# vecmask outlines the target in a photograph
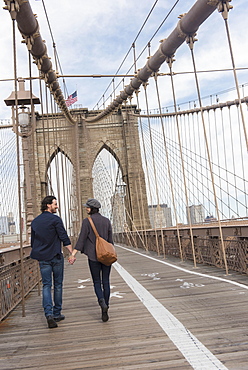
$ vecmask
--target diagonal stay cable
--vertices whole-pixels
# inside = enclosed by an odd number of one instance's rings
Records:
[[[156,5],[158,1],[159,0],[156,0],[147,16],[140,29],[132,44],[126,54],[122,62],[116,72],[116,76],[117,75],[123,65],[139,36],[150,16]],[[177,0],[172,7],[163,20],[150,39],[139,55],[136,59],[135,62],[137,62],[146,49],[148,44],[151,42],[170,15],[177,4],[180,0]],[[112,83],[112,79],[111,81],[105,90],[103,94],[104,95],[105,95]],[[130,71],[133,67],[134,67],[135,63],[133,63],[130,67],[126,73],[126,76]],[[116,91],[122,82],[122,81],[116,86],[114,91]],[[94,106],[93,111],[95,108],[99,103],[101,99],[101,97],[98,102],[98,103]]]
[[[54,50],[56,58],[57,58],[60,70],[62,75],[63,75],[63,71],[62,68],[58,54],[56,47],[56,45],[52,30],[50,22],[48,16],[46,8],[44,1],[45,0],[42,0],[43,7],[47,21],[48,26],[53,43]],[[63,79],[63,83],[65,88],[65,92],[69,95],[68,92],[64,78]]]

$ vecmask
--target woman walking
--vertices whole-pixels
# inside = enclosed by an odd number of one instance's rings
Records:
[[[101,308],[102,316],[102,321],[105,322],[109,319],[108,313],[110,293],[110,281],[109,281],[111,266],[107,266],[97,261],[96,252],[96,238],[88,218],[84,218],[77,243],[68,260],[70,264],[74,263],[76,259],[75,256],[78,251],[88,256],[88,262],[94,286],[94,290]],[[97,199],[89,198],[85,205],[87,214],[91,217],[100,236],[104,239],[113,244],[112,229],[110,220],[99,213],[101,206],[100,202]]]

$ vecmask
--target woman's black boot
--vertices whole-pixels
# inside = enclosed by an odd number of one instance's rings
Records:
[[[104,298],[100,298],[102,299],[99,299],[99,304],[101,308],[102,312],[102,321],[105,322],[109,320],[108,311],[108,307],[106,303]]]

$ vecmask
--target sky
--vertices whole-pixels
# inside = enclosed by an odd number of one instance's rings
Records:
[[[177,25],[179,15],[187,12],[195,4],[195,0],[139,0],[80,0],[76,1],[60,0],[29,0],[31,7],[38,21],[42,38],[46,42],[47,52],[55,69],[55,65],[52,36],[54,40],[61,68],[60,74],[69,75],[88,75],[99,74],[106,75],[133,73],[133,52],[132,45],[135,40],[135,53],[138,57],[151,40],[151,56],[156,52],[160,44],[160,40],[167,38]],[[221,14],[216,11],[200,26],[196,36],[198,40],[194,46],[198,71],[206,70],[231,68],[231,62],[225,29],[225,25]],[[0,122],[11,118],[11,109],[5,105],[4,101],[14,89],[14,81],[12,23],[9,12],[0,7]],[[231,39],[235,63],[237,68],[248,68],[248,39],[246,35],[247,26],[248,4],[247,0],[232,0],[233,9],[229,13],[229,21]],[[75,78],[65,78],[66,88],[64,93],[65,97],[77,90],[78,98],[77,104],[88,109],[96,107],[98,102],[101,109],[103,93],[106,99],[111,93],[110,89],[106,91],[108,86],[113,86],[112,78]],[[237,97],[233,95],[233,89],[235,85],[232,72],[199,73],[199,79],[202,97],[209,97],[204,100],[204,105],[210,105],[210,94],[215,104],[216,95],[225,102]],[[188,108],[188,101],[196,100],[196,91],[192,73],[185,73],[174,76],[178,102],[184,110]],[[17,77],[29,77],[28,56],[27,49],[17,29]],[[173,72],[192,72],[192,64],[188,47],[185,42],[176,52]],[[159,79],[162,103],[163,108],[172,106],[172,98],[170,90],[166,85],[169,80],[168,76]],[[248,70],[237,71],[239,85],[244,85],[243,92],[248,97]],[[157,109],[158,103],[154,93],[153,82],[149,81],[150,88],[148,92],[150,109]],[[116,96],[123,88],[123,84],[128,85],[130,81],[129,77],[122,82],[120,78],[115,78]],[[147,61],[148,53],[147,49],[137,60],[137,69],[143,68]],[[33,88],[34,95],[39,96],[39,88],[38,81],[34,81]],[[32,64],[32,76],[38,76],[38,70],[35,64]],[[161,67],[160,72],[168,73],[168,68],[165,62]],[[152,8],[154,8],[143,28],[143,24]],[[63,81],[61,77],[59,81],[62,91],[64,91]],[[46,12],[52,33],[51,37],[47,20]],[[30,86],[26,81],[26,91]],[[40,106],[36,106],[36,110],[40,111]]]
[[[65,0],[30,0],[31,7],[39,23],[41,37],[46,41],[47,53],[51,59],[55,70],[52,42],[43,6],[44,3],[63,74],[70,75],[115,74],[120,66],[154,4],[156,0],[145,0],[141,1],[133,0],[81,0],[72,2]],[[199,41],[194,45],[197,57],[197,68],[200,70],[230,68],[231,63],[226,40],[224,20],[216,10],[198,30],[197,37]],[[175,3],[175,7],[151,42],[151,56],[155,53],[159,46],[159,41],[167,37],[177,25],[179,15],[187,12],[196,1],[182,0],[172,2],[168,0],[158,0],[149,18],[136,41],[135,51],[138,56],[155,33]],[[9,12],[0,8],[0,43],[1,47],[0,60],[0,119],[10,119],[10,108],[5,106],[4,100],[9,96],[14,87],[13,81],[2,81],[13,77],[12,24]],[[111,94],[110,90],[105,92],[109,84],[113,87],[112,78],[92,78],[65,78],[66,90],[60,77],[59,81],[64,95],[70,94],[77,90],[78,96],[77,104],[90,109],[94,108],[98,102],[102,103],[101,97],[105,93],[105,98]],[[232,43],[237,67],[247,67],[247,59],[248,41],[244,31],[247,27],[248,4],[246,0],[232,1],[233,8],[230,12],[229,19]],[[231,72],[210,73],[203,73],[200,77],[201,88],[203,96],[216,93],[235,86]],[[29,76],[27,50],[25,44],[21,43],[21,36],[17,29],[17,75],[24,77]],[[177,96],[179,101],[183,102],[194,98],[191,88],[192,75],[186,74],[174,78],[177,83]],[[184,43],[177,51],[173,69],[179,72],[192,71],[192,66],[187,45]],[[128,72],[133,63],[133,51],[132,49],[118,73],[124,74]],[[239,71],[238,75],[240,84],[248,83],[248,76],[247,71]],[[137,60],[137,68],[141,68],[147,63],[147,51]],[[171,96],[164,94],[162,102],[163,106],[169,105],[171,101]],[[35,63],[32,68],[32,76],[38,76],[38,71]],[[150,96],[150,107],[155,108],[158,103]],[[38,96],[38,81],[33,86],[34,92]],[[160,72],[168,72],[167,66],[163,65]],[[129,84],[131,78],[125,78],[124,85]],[[123,87],[122,83],[116,92],[117,96]],[[119,84],[121,79],[116,79],[115,86]],[[26,81],[26,89],[30,88]],[[133,67],[129,73],[133,73]]]

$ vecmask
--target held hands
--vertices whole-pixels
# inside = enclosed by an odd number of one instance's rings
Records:
[[[75,256],[77,252],[77,250],[75,249],[71,250],[73,249],[69,250],[70,254],[68,260],[69,264],[73,265],[76,260]]]
[[[70,255],[68,259],[69,264],[73,265],[76,260],[75,256],[71,255]]]

